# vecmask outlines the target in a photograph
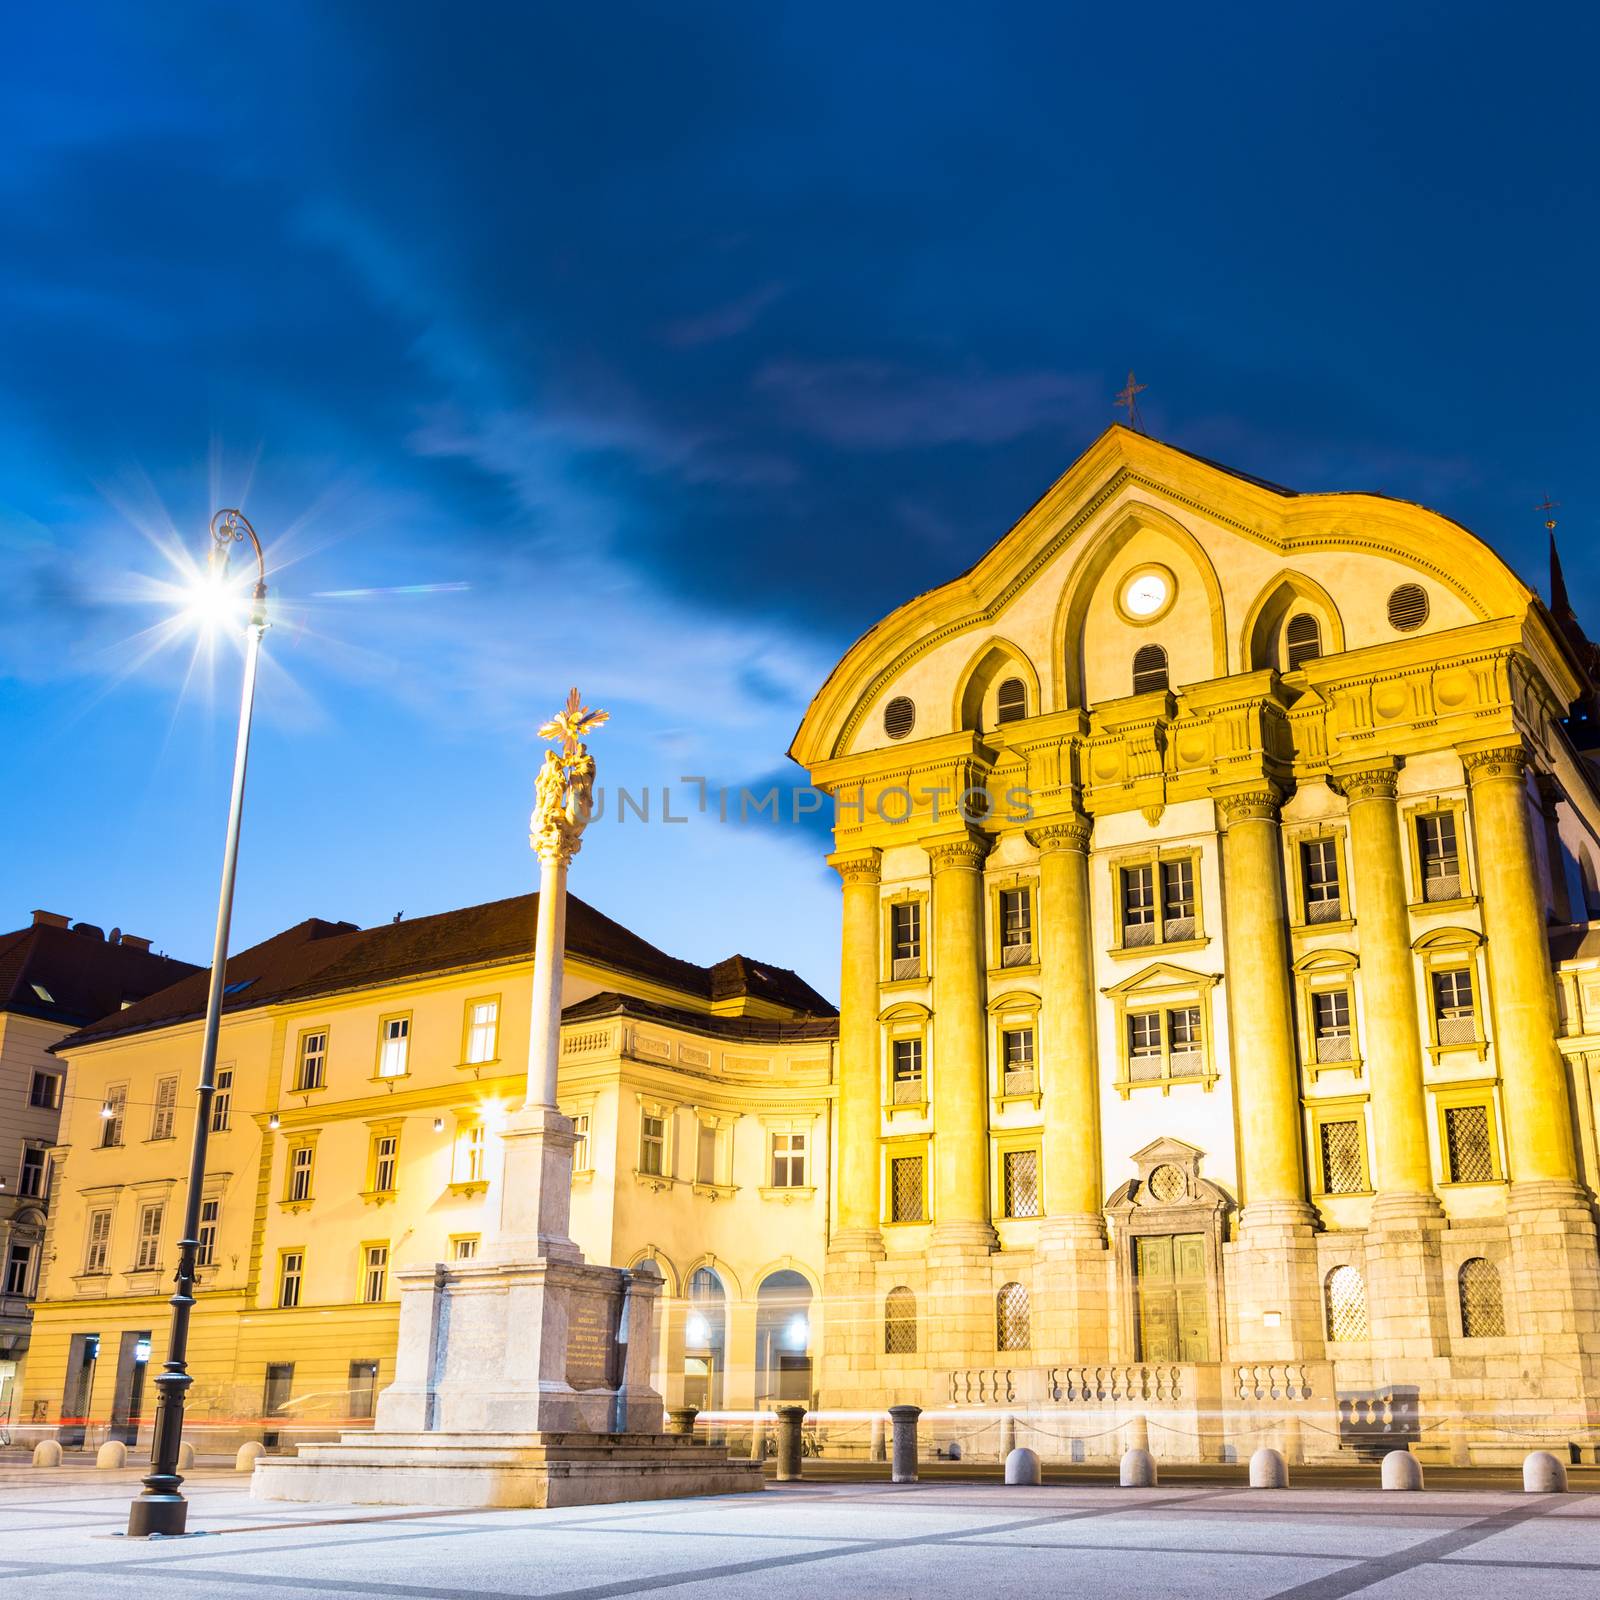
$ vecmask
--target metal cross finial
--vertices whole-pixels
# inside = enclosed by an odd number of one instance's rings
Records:
[[[1142,431],[1142,421],[1137,402],[1137,396],[1148,388],[1148,385],[1138,383],[1134,371],[1130,369],[1125,387],[1116,395],[1116,405],[1127,410],[1129,426]]]
[[[1544,513],[1546,517],[1545,526],[1552,534],[1557,524],[1557,520],[1552,513],[1560,507],[1560,502],[1556,502],[1546,493],[1542,502],[1537,505],[1535,509]]]

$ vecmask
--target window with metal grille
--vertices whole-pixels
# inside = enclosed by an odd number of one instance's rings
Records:
[[[1320,1063],[1350,1061],[1353,1057],[1350,1015],[1350,998],[1347,988],[1315,992],[1310,996],[1313,1022],[1316,1061]]]
[[[918,1103],[923,1097],[923,1042],[920,1038],[894,1039],[892,1046],[893,1099],[896,1104]]]
[[[294,1147],[290,1155],[289,1177],[287,1199],[292,1202],[303,1202],[311,1199],[311,1192],[314,1157],[314,1148],[308,1144]]]
[[[1306,613],[1298,613],[1289,620],[1285,633],[1285,671],[1294,672],[1307,661],[1319,657],[1321,653],[1320,628],[1316,618]]]
[[[1127,1018],[1130,1077],[1135,1080],[1160,1078],[1162,1074],[1161,1016],[1159,1012],[1129,1013]]]
[[[395,1191],[397,1179],[398,1136],[393,1134],[374,1135],[373,1144],[373,1166],[372,1189],[376,1194],[389,1194]]]
[[[231,1094],[233,1079],[232,1067],[223,1067],[216,1070],[211,1108],[211,1132],[228,1131],[231,1106]]]
[[[1005,967],[1030,964],[1033,959],[1033,945],[1031,925],[1031,893],[1025,888],[1002,890],[999,899],[1001,946],[1001,965]]]
[[[385,1293],[389,1250],[386,1243],[365,1246],[362,1286],[362,1302],[367,1303],[377,1303],[382,1301]]]
[[[806,1156],[807,1136],[803,1131],[772,1134],[772,1183],[774,1187],[804,1187],[806,1183]]]
[[[1162,907],[1161,942],[1179,941],[1194,938],[1196,931],[1194,863],[1190,857],[1161,862]]]
[[[1336,841],[1330,837],[1302,842],[1300,848],[1306,919],[1309,924],[1341,920],[1343,914]]]
[[[1418,843],[1423,883],[1423,899],[1429,902],[1457,899],[1462,890],[1455,818],[1454,813],[1442,812],[1421,816],[1417,820]]]
[[[1132,693],[1139,694],[1169,688],[1167,653],[1161,645],[1151,644],[1139,648],[1133,658],[1132,681]]]
[[[1425,623],[1429,615],[1429,600],[1426,592],[1419,584],[1407,583],[1394,588],[1388,600],[1388,620],[1395,630],[1405,632],[1414,631]]]
[[[144,1205],[140,1210],[134,1271],[154,1270],[159,1264],[160,1248],[164,1217],[164,1203],[157,1202]]]
[[[100,1275],[106,1273],[112,1224],[112,1211],[108,1209],[89,1212],[87,1227],[84,1268],[84,1275]]]
[[[1009,1218],[1034,1218],[1043,1215],[1040,1194],[1038,1151],[1029,1149],[1005,1152],[1003,1163],[1003,1187],[1004,1215]]]
[[[1329,1341],[1336,1342],[1366,1341],[1370,1336],[1367,1299],[1364,1281],[1357,1267],[1346,1264],[1333,1268],[1325,1280],[1325,1300],[1326,1334]]]
[[[1026,715],[1026,689],[1021,679],[1012,678],[1001,682],[997,694],[997,722],[1006,723],[1023,719]]]
[[[1466,967],[1434,971],[1432,981],[1438,1042],[1442,1045],[1473,1044],[1476,1039],[1475,1005],[1471,971]]]
[[[1361,1193],[1365,1188],[1362,1155],[1361,1127],[1359,1120],[1324,1120],[1319,1127],[1322,1189],[1327,1194]]]
[[[909,697],[897,696],[889,701],[884,710],[884,726],[886,734],[892,739],[902,739],[911,732],[915,721],[915,705]]]
[[[1173,1078],[1202,1075],[1203,1070],[1203,1057],[1201,1033],[1200,1011],[1198,1007],[1183,1007],[1168,1012],[1168,1020],[1170,1055],[1170,1074]]]
[[[220,1200],[216,1198],[202,1200],[200,1211],[200,1225],[197,1237],[198,1244],[196,1262],[198,1266],[208,1267],[215,1264],[215,1251],[220,1218]]]
[[[296,1082],[296,1091],[309,1091],[325,1087],[326,1080],[325,1076],[327,1045],[327,1035],[325,1031],[309,1032],[302,1037]]]
[[[1025,1094],[1033,1092],[1035,1085],[1034,1032],[1031,1027],[1003,1030],[1002,1037],[1003,1074],[1004,1092],[1008,1094]]]
[[[664,1175],[666,1128],[665,1118],[646,1114],[642,1116],[639,1171],[651,1175]]]
[[[1458,1280],[1463,1336],[1468,1337],[1504,1337],[1506,1333],[1501,1279],[1498,1269],[1485,1258],[1472,1258],[1463,1264]]]
[[[895,979],[918,978],[921,974],[921,904],[918,900],[893,904],[890,913],[891,976]]]
[[[897,1286],[889,1291],[885,1301],[884,1349],[886,1354],[915,1354],[918,1346],[916,1298],[912,1290],[905,1286]]]
[[[924,1157],[917,1155],[896,1157],[891,1160],[891,1219],[895,1222],[919,1222],[924,1220]]]
[[[1444,1108],[1446,1155],[1450,1182],[1457,1183],[1495,1182],[1495,1164],[1488,1107],[1482,1103]]]
[[[1031,1347],[1031,1318],[1028,1292],[1020,1283],[1011,1282],[1002,1286],[996,1297],[996,1347],[998,1351],[1021,1351]]]
[[[469,1006],[468,1021],[467,1062],[471,1064],[487,1063],[497,1057],[498,1001],[492,999],[473,1003]]]
[[[1121,868],[1121,900],[1122,940],[1125,947],[1149,945],[1157,941],[1157,916],[1154,888],[1154,866],[1149,864]]]
[[[295,1308],[300,1304],[303,1263],[303,1251],[285,1251],[280,1256],[279,1288],[278,1305],[282,1308]]]

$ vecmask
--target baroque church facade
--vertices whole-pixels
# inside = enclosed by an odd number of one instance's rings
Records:
[[[1591,1429],[1600,1417],[1600,1269],[1594,1221],[1595,1118],[1582,957],[1600,858],[1600,782],[1567,726],[1591,690],[1587,642],[1471,533],[1422,507],[1365,494],[1302,495],[1243,477],[1119,427],[1109,430],[971,570],[891,613],[855,643],[813,700],[790,753],[838,803],[833,863],[842,879],[843,933],[834,1227],[827,1247],[821,1406],[1128,1410],[1166,1419],[1157,1452],[1207,1454],[1207,1431],[1248,1439],[1252,1416],[1301,1414],[1333,1444],[1354,1419],[1399,1434],[1450,1417],[1457,1450]]]

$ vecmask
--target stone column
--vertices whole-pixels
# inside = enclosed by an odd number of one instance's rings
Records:
[[[1372,1099],[1374,1199],[1367,1243],[1367,1285],[1373,1345],[1412,1359],[1444,1354],[1448,1337],[1440,1249],[1442,1210],[1435,1195],[1428,1133],[1421,1032],[1408,906],[1409,896],[1397,801],[1397,763],[1390,759],[1334,770],[1348,807],[1355,914],[1359,925],[1364,1062]]]
[[[1043,824],[1027,836],[1040,853],[1040,886],[1036,938],[1040,955],[1041,1012],[1038,1051],[1043,1091],[1045,1219],[1040,1224],[1037,1320],[1043,1350],[1061,1360],[1110,1359],[1106,1232],[1102,1208],[1104,1180],[1100,1139],[1100,1085],[1089,868],[1090,819],[1075,815]]]
[[[1227,1247],[1230,1271],[1229,1313],[1235,1327],[1229,1351],[1244,1359],[1298,1359],[1323,1350],[1323,1329],[1313,1233],[1314,1213],[1306,1200],[1302,1157],[1300,1073],[1296,1056],[1278,808],[1280,796],[1276,785],[1258,780],[1214,796],[1226,828],[1223,845],[1226,977],[1229,995],[1230,1052],[1241,1146],[1239,1153],[1244,1206],[1235,1243]]]
[[[1600,1273],[1593,1216],[1579,1187],[1566,1068],[1556,1042],[1556,1007],[1542,898],[1539,892],[1526,778],[1530,755],[1519,741],[1462,751],[1471,793],[1479,885],[1482,897],[1494,1043],[1502,1090],[1510,1185],[1507,1218],[1511,1247],[1511,1281],[1504,1288],[1516,1300],[1519,1340],[1531,1359],[1541,1359],[1547,1374],[1540,1395],[1586,1403],[1600,1384],[1600,1357],[1593,1348],[1600,1323]]]
[[[989,1252],[998,1239],[989,1219],[988,1168],[988,1058],[983,984],[986,966],[983,863],[987,844],[978,838],[966,834],[926,845],[933,870],[933,1009],[934,1237],[936,1245]]]

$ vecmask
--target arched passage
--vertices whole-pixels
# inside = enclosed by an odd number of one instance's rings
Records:
[[[791,1399],[809,1401],[812,1393],[810,1345],[812,1288],[809,1282],[799,1272],[781,1268],[763,1279],[757,1291],[756,1344],[757,1402]]]
[[[720,1276],[710,1266],[700,1266],[689,1278],[684,1333],[684,1404],[704,1410],[720,1410],[724,1402],[724,1380],[727,1346],[727,1294]]]

